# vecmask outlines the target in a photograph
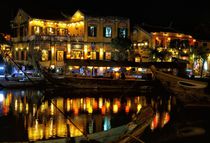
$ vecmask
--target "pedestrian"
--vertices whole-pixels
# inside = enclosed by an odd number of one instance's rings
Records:
[[[5,74],[5,80],[8,81],[9,81],[9,77],[8,79],[7,74]]]
[[[125,75],[123,71],[121,74],[121,79],[125,80],[123,79],[125,79]]]

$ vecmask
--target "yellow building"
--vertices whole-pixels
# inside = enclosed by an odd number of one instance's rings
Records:
[[[128,18],[114,17],[94,17],[86,15],[79,10],[76,11],[71,17],[63,18],[64,20],[41,19],[37,17],[32,17],[24,11],[21,8],[17,13],[17,14],[12,23],[12,28],[14,32],[12,40],[14,44],[14,57],[17,62],[22,62],[26,64],[32,62],[31,57],[37,56],[40,60],[42,65],[48,67],[63,67],[66,61],[73,59],[79,59],[102,60],[111,60],[112,54],[112,49],[110,45],[111,39],[117,37],[117,36],[126,38],[130,36],[130,21]],[[42,54],[36,54],[38,50]]]
[[[172,53],[171,57],[167,58],[171,61],[173,57],[185,60],[189,60],[190,47],[194,45],[196,41],[191,35],[180,33],[169,27],[165,27],[146,25],[144,24],[140,26],[136,26],[133,31],[132,36],[133,46],[136,50],[135,52],[139,54],[141,58],[142,61],[146,62],[151,60],[150,55],[151,57],[151,49],[156,49],[160,51],[165,50],[166,50]],[[179,47],[172,47],[172,43],[174,43],[175,42],[180,42],[176,44]],[[182,44],[180,43],[184,41],[187,41],[188,45],[183,43]],[[138,61],[138,57],[136,58],[137,60],[135,61]],[[175,49],[177,48],[181,50],[179,50]]]
[[[152,34],[148,32],[142,28],[138,26],[137,26],[135,27],[134,27],[131,37],[133,43],[133,47],[135,55],[135,62],[148,62],[149,60],[150,52],[149,47],[151,47],[152,41]]]

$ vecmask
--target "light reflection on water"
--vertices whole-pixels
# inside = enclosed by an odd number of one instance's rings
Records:
[[[0,137],[0,141],[23,140],[28,140],[33,141],[54,138],[66,137],[69,133],[71,137],[83,135],[82,132],[89,133],[87,134],[107,130],[109,129],[126,123],[131,120],[133,115],[140,111],[143,106],[151,105],[156,113],[150,127],[152,131],[157,128],[162,128],[170,119],[170,114],[171,108],[174,103],[171,97],[166,99],[160,98],[160,96],[144,95],[137,93],[131,96],[128,92],[126,95],[120,96],[120,93],[113,93],[108,96],[103,96],[103,93],[97,96],[81,96],[73,95],[68,93],[64,96],[48,97],[44,99],[42,95],[49,96],[41,91],[37,90],[3,90],[0,93],[1,102],[0,100],[0,125],[6,123],[8,127],[9,125],[8,132],[4,132],[5,128],[0,126],[0,132],[5,137]],[[66,119],[61,112],[62,112],[71,119],[69,120]],[[71,121],[82,131],[81,133],[70,121]],[[20,132],[11,139],[11,134],[16,134],[16,132]],[[15,125],[10,126],[10,121],[15,122]],[[6,117],[10,119],[6,121],[1,121]],[[67,129],[67,124],[71,126]]]

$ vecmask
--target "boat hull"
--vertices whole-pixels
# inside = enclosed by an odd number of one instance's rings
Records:
[[[151,69],[153,73],[155,78],[160,81],[163,86],[166,89],[176,95],[177,98],[181,101],[186,103],[187,102],[202,102],[200,101],[206,99],[210,101],[209,97],[205,92],[205,88],[207,88],[208,84],[209,83],[204,82],[187,79],[183,78],[173,75],[165,73],[161,71],[159,71],[153,66],[151,66]]]
[[[119,79],[113,80],[115,79],[101,78],[97,78],[79,77],[66,77],[62,79],[58,78],[58,79],[53,78],[53,83],[58,86],[64,86],[70,88],[81,88],[98,89],[132,89],[130,88],[136,89],[134,88],[141,89],[139,88],[143,89],[146,88],[150,86],[152,86],[152,81],[142,80],[123,80]]]
[[[127,124],[105,131],[95,133],[86,135],[87,136],[81,136],[58,139],[49,140],[43,141],[35,141],[38,143],[43,143],[48,142],[55,143],[59,142],[60,143],[65,143],[68,141],[76,143],[87,142],[92,142],[115,143],[126,143],[131,141],[135,138],[132,137],[138,138],[143,132],[150,124],[152,121],[154,117],[154,112],[151,106],[144,106],[146,107],[142,107],[142,108],[135,118],[130,122]]]

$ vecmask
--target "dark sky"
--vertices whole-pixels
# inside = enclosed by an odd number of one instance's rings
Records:
[[[210,25],[210,6],[204,0],[200,0],[196,2],[187,0],[125,0],[71,0],[13,0],[6,0],[3,5],[1,2],[0,9],[0,32],[5,32],[10,33],[10,29],[9,22],[15,15],[18,8],[25,10],[30,14],[35,12],[42,13],[47,15],[51,11],[61,11],[67,13],[71,13],[76,10],[80,9],[94,13],[98,15],[121,16],[131,18],[131,23],[145,23],[154,25],[167,26],[171,23],[173,28],[177,28],[182,30],[191,32],[199,26],[203,24]]]

